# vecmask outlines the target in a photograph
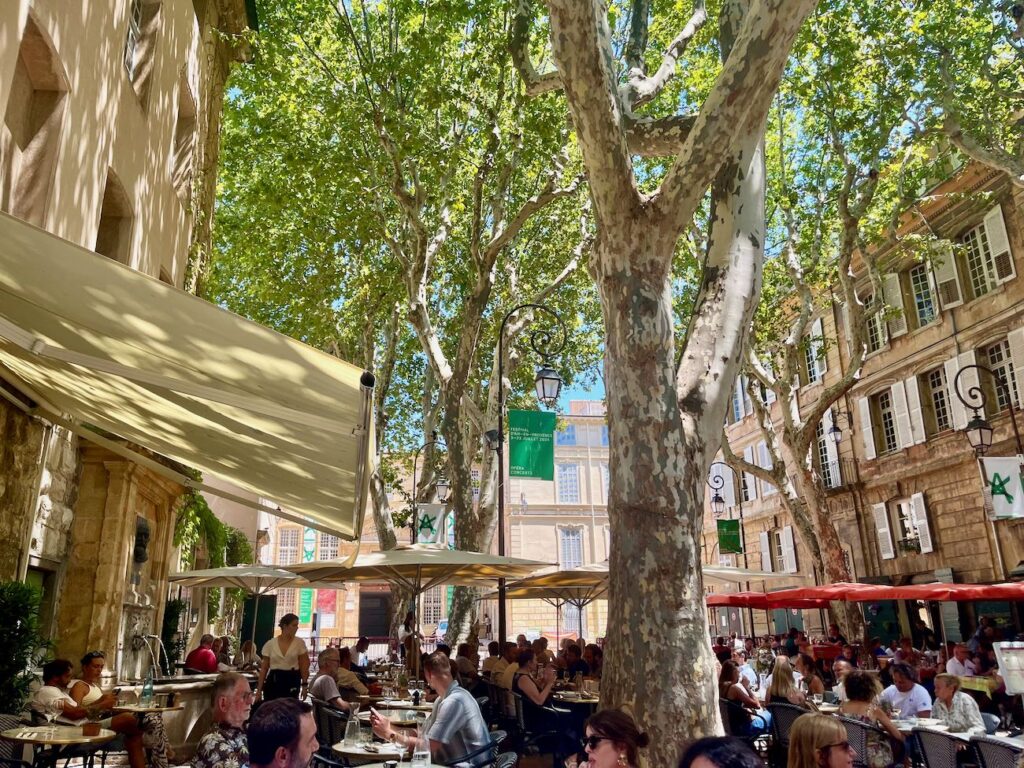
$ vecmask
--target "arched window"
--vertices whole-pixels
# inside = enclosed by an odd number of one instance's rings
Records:
[[[108,170],[102,202],[94,251],[127,265],[130,261],[131,253],[131,235],[133,215],[131,203],[120,181],[112,170]]]
[[[52,44],[30,14],[23,33],[11,88],[0,129],[0,209],[40,226],[44,221],[53,181],[66,103],[67,81]]]

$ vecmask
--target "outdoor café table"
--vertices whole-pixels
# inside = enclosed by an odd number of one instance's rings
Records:
[[[552,700],[556,703],[561,705],[582,706],[593,708],[597,706],[600,701],[599,697],[562,692],[557,692],[552,695]]]
[[[840,655],[841,650],[841,646],[834,644],[817,644],[812,646],[811,651],[812,658],[815,660],[821,660],[832,661]]]
[[[962,689],[977,691],[987,695],[995,691],[999,686],[998,681],[993,678],[985,676],[962,676],[959,678]]]
[[[362,763],[371,762],[378,763],[391,760],[401,761],[406,752],[393,744],[385,743],[372,743],[353,745],[343,741],[332,745],[332,750],[350,761]]]
[[[832,703],[827,703],[823,702],[823,703],[816,705],[819,712],[824,714],[828,714],[837,713],[839,710],[839,705]]]
[[[116,735],[114,731],[102,728],[96,736],[84,736],[81,726],[57,726],[28,726],[9,729],[0,733],[0,738],[25,744],[51,748],[36,755],[34,765],[39,766],[56,766],[58,762],[69,757],[66,753],[73,747],[88,745],[98,745],[112,740]]]

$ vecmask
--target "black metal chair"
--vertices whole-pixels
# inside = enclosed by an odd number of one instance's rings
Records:
[[[957,749],[965,744],[963,740],[948,734],[923,728],[914,728],[912,732],[919,745],[924,764],[928,768],[957,768]]]
[[[0,766],[7,768],[31,768],[30,764],[22,759],[24,755],[24,746],[15,742],[0,740]],[[0,714],[0,731],[16,728],[23,724],[18,716],[14,715]]]
[[[491,739],[490,743],[457,758],[447,761],[441,765],[452,766],[462,763],[469,763],[474,759],[481,755],[488,754],[488,765],[492,764],[496,761],[499,754],[499,748],[501,744],[507,736],[506,732],[502,730],[491,731],[489,735]]]
[[[320,746],[314,758],[314,764],[328,768],[347,768],[349,764],[344,758],[340,758],[332,749],[332,745],[339,743],[344,739],[344,733],[348,718],[347,714],[321,699],[311,698],[314,710],[314,718],[317,728],[317,737]]]
[[[772,744],[769,753],[769,764],[775,768],[785,768],[788,757],[789,737],[790,730],[798,718],[809,713],[809,710],[799,706],[784,702],[768,703],[767,709],[771,715],[772,720],[771,724]]]
[[[519,756],[514,752],[505,752],[498,755],[494,762],[493,768],[514,768],[518,763]]]
[[[847,731],[847,738],[856,753],[854,760],[854,768],[867,768],[866,758],[869,736],[873,735],[877,739],[884,740],[889,738],[887,732],[880,728],[846,716],[836,715]]]
[[[971,742],[978,763],[981,768],[1016,768],[1017,762],[1024,751],[1019,747],[1000,739],[986,737],[972,737]]]
[[[560,755],[558,753],[559,742],[563,735],[561,731],[554,728],[550,728],[542,730],[533,730],[527,727],[522,695],[516,692],[511,692],[515,712],[516,734],[520,752],[534,751],[539,754],[550,750],[553,760],[553,765],[558,768]],[[567,713],[553,708],[545,707],[554,718]]]

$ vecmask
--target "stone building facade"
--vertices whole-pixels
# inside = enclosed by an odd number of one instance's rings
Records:
[[[231,65],[247,56],[246,29],[255,24],[243,0],[198,0],[172,3],[159,0],[118,0],[106,3],[69,3],[62,0],[13,0],[0,6],[0,210],[179,288],[184,287],[194,241],[209,237],[212,181],[216,165],[216,137],[225,82]],[[23,578],[44,590],[44,625],[53,637],[56,653],[76,659],[85,648],[105,648],[113,672],[137,676],[142,663],[125,638],[160,628],[176,501],[182,489],[137,465],[11,407],[6,398],[0,401],[0,579]],[[14,382],[0,370],[0,386],[13,392]]]
[[[951,172],[903,222],[902,233],[935,234],[953,246],[942,246],[927,265],[897,252],[884,254],[887,315],[874,321],[869,333],[869,353],[857,383],[824,417],[811,453],[819,479],[828,491],[830,509],[856,580],[873,583],[990,582],[1006,580],[1024,558],[1024,524],[1019,520],[990,520],[979,464],[962,430],[973,413],[953,388],[962,368],[960,395],[967,398],[969,386],[980,385],[989,400],[984,415],[996,430],[989,456],[1012,456],[1018,453],[1007,403],[1018,409],[1024,398],[1024,219],[1021,194],[1002,175],[971,163]],[[795,585],[817,577],[773,489],[750,477],[731,482],[730,513],[737,516],[741,502],[745,549],[752,566],[793,572]],[[981,614],[1009,623],[1019,620],[1010,604],[945,604],[877,603],[864,606],[870,632],[886,639],[912,633],[916,618],[951,639],[969,635]],[[844,345],[828,343],[846,333],[842,308],[834,302],[814,329],[824,339],[824,359],[802,383],[801,402],[812,402],[821,390],[839,376],[846,362]],[[737,397],[726,433],[732,448],[759,463],[761,439],[747,404]],[[817,630],[823,617],[817,610],[771,616],[771,631],[784,630],[787,619]],[[708,506],[704,531],[705,559],[718,562],[715,523]],[[736,625],[744,611],[717,611],[715,624],[722,630]],[[1009,385],[1004,392],[987,373],[967,367],[976,363],[992,368]],[[837,446],[827,435],[833,423],[845,437]],[[754,625],[759,632],[769,628],[763,613],[755,612]],[[866,299],[870,288],[865,274],[858,278]]]

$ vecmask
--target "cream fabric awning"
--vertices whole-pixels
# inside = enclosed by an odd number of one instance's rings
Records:
[[[350,540],[360,535],[373,451],[373,376],[365,371],[9,216],[0,213],[0,377],[33,401],[29,404],[0,385],[0,393],[26,410],[46,417],[176,480],[186,481],[183,475],[129,449],[125,440],[183,464],[223,478],[265,499],[260,504],[190,481],[186,483]]]

